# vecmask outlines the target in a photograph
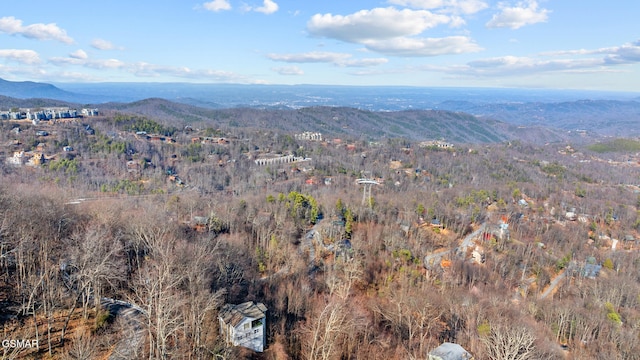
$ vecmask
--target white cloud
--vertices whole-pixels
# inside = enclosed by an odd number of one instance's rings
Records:
[[[389,55],[409,57],[420,56],[426,57],[453,54],[457,54],[481,51],[483,49],[473,42],[469,37],[463,36],[452,36],[443,38],[416,38],[402,37],[388,40],[374,41],[369,41],[364,43],[369,50]]]
[[[23,30],[22,21],[17,19],[12,16],[8,17],[4,17],[0,18],[0,31],[10,34],[20,34]]]
[[[444,6],[445,2],[444,0],[389,0],[388,2],[395,5],[406,6],[414,8],[425,9],[434,9],[439,8]]]
[[[402,36],[416,35],[436,26],[450,22],[450,18],[445,15],[440,15],[424,10],[397,9],[392,7],[386,8],[377,8],[370,10],[362,10],[346,16],[327,14],[316,14],[308,22],[307,29],[311,35],[315,36],[331,38],[354,43],[360,43],[364,41],[390,39]]]
[[[254,11],[266,14],[271,14],[277,12],[279,8],[278,4],[276,3],[272,0],[264,0],[263,2],[263,6],[255,8]]]
[[[42,77],[48,73],[38,67],[34,66],[26,66],[22,65],[18,66],[6,66],[0,63],[0,78],[8,80],[14,79],[19,80],[26,78],[31,79],[38,79]]]
[[[86,82],[103,81],[106,79],[88,74],[76,72],[56,71],[48,71],[40,67],[34,66],[28,66],[30,67],[22,66],[16,67],[4,66],[0,63],[0,77],[9,80],[15,80],[20,81],[26,78],[32,80],[41,80],[46,82],[50,82],[54,79],[64,82],[73,81]]]
[[[350,54],[329,52],[319,52],[316,51],[312,52],[293,54],[268,54],[267,57],[272,60],[279,61],[294,63],[334,63],[346,60],[351,56]]]
[[[95,60],[92,60],[87,62],[86,66],[98,69],[116,69],[123,68],[127,65],[122,61],[117,59],[99,59]]]
[[[66,57],[55,57],[48,59],[49,63],[59,67],[76,66],[98,70],[111,70],[124,72],[139,77],[172,77],[203,81],[234,83],[248,83],[261,84],[266,82],[260,80],[252,79],[245,76],[230,72],[207,69],[191,69],[187,67],[171,66],[166,66],[143,62],[129,63],[116,59],[90,59],[84,51],[79,50]]]
[[[0,49],[0,58],[3,58],[21,63],[30,65],[40,63],[41,61],[38,53],[32,50],[10,49]]]
[[[424,38],[414,37],[427,30],[442,24],[458,27],[464,24],[464,19],[457,15],[450,16],[441,14],[435,14],[426,10],[397,9],[392,7],[363,10],[346,16],[327,14],[317,14],[312,17],[306,26],[311,35],[331,38],[364,45],[367,50],[389,55],[406,57],[419,56],[432,56],[475,52],[483,50],[467,36],[453,36],[441,38]],[[399,0],[394,0],[395,3],[426,6],[442,6],[445,2],[440,1]],[[450,5],[455,0],[450,0],[445,3]]]
[[[607,63],[612,64],[619,64],[640,63],[640,41],[634,43],[621,46],[613,49],[610,53],[605,59]]]
[[[461,17],[456,15],[451,17],[450,27],[454,28],[458,28],[463,26],[466,25],[466,21]]]
[[[539,8],[536,0],[528,0],[515,4],[517,5],[510,7],[502,2],[498,5],[502,12],[494,15],[490,21],[485,25],[489,28],[506,28],[517,29],[525,26],[547,21],[550,10]]]
[[[109,41],[103,39],[97,38],[93,40],[92,39],[91,46],[94,48],[100,50],[112,50],[116,48],[114,44]]]
[[[391,4],[409,7],[416,9],[438,10],[445,13],[467,14],[468,15],[476,13],[487,8],[489,6],[484,1],[478,0],[389,0],[388,2]]]
[[[451,3],[451,7],[457,12],[470,15],[470,14],[474,14],[489,7],[484,1],[474,0],[452,0]]]
[[[210,11],[217,12],[227,10],[231,10],[231,5],[228,0],[212,0],[214,1],[207,2],[203,4],[204,8]]]
[[[300,67],[294,66],[287,66],[283,67],[279,67],[273,68],[271,69],[281,75],[293,76],[297,76],[304,75],[304,71],[299,68]]]
[[[611,65],[627,64],[636,63],[640,63],[640,40],[634,42],[628,43],[618,46],[588,50],[587,49],[569,50],[546,52],[539,54],[540,56],[553,57],[569,56],[590,55],[604,55],[603,59],[606,64]]]
[[[88,68],[97,69],[123,69],[126,65],[124,62],[117,59],[90,59],[87,57],[81,57],[70,55],[70,57],[63,58],[59,57],[55,57],[48,59],[52,64],[60,66],[71,65],[83,66]]]
[[[528,57],[503,56],[499,57],[485,59],[469,62],[464,72],[470,75],[479,76],[500,76],[519,75],[546,72],[571,71],[599,67],[604,65],[604,60],[599,58],[575,59],[564,59],[544,60]]]
[[[274,13],[279,10],[279,5],[275,1],[271,0],[263,0],[263,6],[253,6],[246,3],[243,3],[240,9],[243,12],[257,12],[269,15]]]
[[[295,54],[268,54],[267,57],[272,60],[293,63],[328,63],[342,67],[365,67],[381,65],[388,62],[388,59],[382,58],[352,59],[352,54],[329,52],[316,52],[299,53]]]
[[[74,52],[70,53],[69,56],[70,58],[79,59],[87,59],[88,57],[87,53],[81,49],[79,49]]]
[[[425,67],[426,70],[484,77],[515,76],[545,73],[576,73],[580,74],[593,73],[605,73],[616,72],[615,68],[630,64],[640,64],[640,40],[619,46],[589,50],[585,49],[548,52],[541,53],[535,56],[529,57],[503,56],[476,60],[463,65],[456,65],[441,67]]]
[[[126,74],[131,74],[137,77],[169,77],[187,79],[198,81],[213,82],[259,84],[267,84],[265,80],[254,79],[231,72],[207,69],[191,69],[187,67],[166,66],[142,62],[128,63],[115,59],[85,59],[70,57],[52,58],[48,60],[50,64],[63,67],[72,66],[77,66],[90,69],[103,70],[112,70]],[[10,79],[16,76],[27,77],[33,79],[45,79],[49,81],[53,78],[57,78],[63,81],[105,81],[104,76],[78,71],[47,71],[44,67],[36,66],[19,66],[13,67],[0,64],[0,77]],[[18,60],[23,63],[31,63],[28,56],[27,50],[16,51],[0,50],[0,58],[4,57]],[[112,79],[115,73],[104,73]]]
[[[350,59],[340,63],[335,64],[342,67],[371,67],[380,65],[388,63],[388,59],[384,58],[366,58],[364,59]]]
[[[250,79],[245,76],[230,72],[217,70],[203,69],[191,69],[187,67],[177,67],[152,64],[144,62],[135,63],[127,65],[126,70],[136,76],[143,77],[152,77],[169,76],[179,78],[195,79],[201,81],[221,82],[228,83],[244,83],[261,84],[266,82],[260,80]]]
[[[55,65],[61,66],[68,65],[84,65],[88,62],[84,59],[82,59],[71,57],[53,57],[47,60],[49,61],[49,62]]]
[[[12,16],[0,18],[0,32],[6,33],[12,35],[20,35],[27,38],[41,40],[55,40],[67,44],[71,44],[75,41],[65,33],[67,32],[60,28],[54,23],[46,24],[40,23],[23,26],[22,21]]]

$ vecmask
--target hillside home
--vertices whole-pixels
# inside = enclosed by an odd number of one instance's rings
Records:
[[[586,263],[582,268],[580,271],[580,275],[583,277],[590,279],[594,279],[598,277],[602,269],[602,265]]]
[[[635,242],[637,241],[634,236],[630,234],[626,234],[624,237],[624,241],[627,242]]]
[[[26,165],[33,166],[37,166],[41,165],[44,161],[44,157],[42,153],[38,152],[33,152],[31,158],[30,157],[26,164]]]
[[[6,163],[12,165],[17,166],[21,166],[26,160],[24,151],[15,151],[13,155],[13,157],[9,157],[6,159]]]
[[[565,213],[565,218],[570,221],[574,221],[577,220],[577,214],[573,211],[569,211]]]
[[[453,148],[454,146],[453,144],[440,140],[433,140],[431,141],[424,141],[419,144],[419,147],[423,148],[428,147],[446,149]]]
[[[99,114],[99,110],[97,109],[91,109],[83,108],[81,111],[82,115],[85,116],[98,116]]]
[[[263,352],[266,342],[266,315],[267,309],[265,305],[261,303],[255,303],[251,301],[237,305],[231,304],[224,305],[219,314],[220,332],[224,337],[228,345],[245,347],[258,352]]]
[[[193,229],[199,232],[204,232],[206,231],[209,224],[209,217],[203,216],[194,216],[193,219]]]
[[[437,270],[439,265],[441,269],[449,266],[446,265],[450,265],[450,261],[447,259],[450,255],[450,250],[445,248],[441,248],[433,252],[424,256],[423,261],[423,266],[428,270]]]
[[[472,252],[472,261],[478,264],[482,264],[486,262],[486,257],[485,252],[483,248],[479,246],[476,246]]]
[[[445,342],[435,349],[428,353],[428,360],[473,360],[473,356],[469,353],[461,346],[457,344]]]
[[[136,172],[140,171],[140,163],[133,160],[129,160],[126,164],[127,172],[130,173]]]
[[[443,226],[440,220],[436,218],[434,218],[433,220],[432,218],[430,225],[432,228],[436,228],[441,229],[443,228]]]
[[[310,132],[306,132],[299,134],[295,134],[294,137],[297,140],[318,141],[323,141],[323,139],[322,134],[318,132],[314,133]]]

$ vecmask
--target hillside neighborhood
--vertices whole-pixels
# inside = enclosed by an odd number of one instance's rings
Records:
[[[613,341],[623,334],[635,334],[636,304],[640,287],[635,279],[640,225],[640,152],[634,139],[570,143],[529,144],[516,139],[491,143],[454,143],[443,137],[413,141],[397,138],[359,138],[304,129],[293,131],[229,127],[212,119],[206,122],[177,122],[106,109],[94,110],[43,119],[4,117],[0,128],[4,176],[1,200],[8,210],[2,215],[6,230],[2,245],[2,319],[6,333],[28,336],[37,328],[38,348],[8,349],[19,358],[59,357],[81,354],[113,359],[174,357],[185,351],[199,358],[212,353],[224,358],[364,358],[499,359],[505,349],[523,354],[523,359],[599,358],[611,353],[632,354],[635,344]],[[23,221],[28,218],[41,226],[32,227]],[[26,204],[38,204],[35,212]]]

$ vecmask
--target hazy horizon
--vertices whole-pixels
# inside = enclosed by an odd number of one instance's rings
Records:
[[[592,1],[572,3],[533,0],[518,1],[472,0],[397,0],[301,3],[289,0],[221,0],[154,4],[116,1],[104,3],[72,1],[61,7],[58,3],[27,1],[7,3],[0,12],[0,77],[12,81],[35,81],[53,83],[82,82],[171,82],[292,85],[300,84],[354,86],[397,86],[487,88],[567,89],[605,91],[636,91],[640,75],[640,45],[635,16],[640,4]]]

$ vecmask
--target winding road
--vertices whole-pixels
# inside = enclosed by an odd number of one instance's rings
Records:
[[[146,336],[146,330],[144,325],[146,321],[146,312],[141,308],[133,304],[118,300],[107,298],[101,298],[101,306],[112,314],[110,315],[120,317],[125,325],[125,329],[122,333],[123,337],[116,345],[112,353],[108,359],[113,360],[125,360],[137,358],[140,352]]]

